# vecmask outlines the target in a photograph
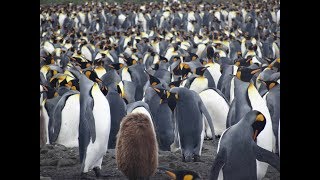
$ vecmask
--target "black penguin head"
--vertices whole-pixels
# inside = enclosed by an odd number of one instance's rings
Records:
[[[181,78],[180,76],[178,81],[176,81],[170,82],[168,86],[171,88],[175,87],[179,87],[182,82],[183,81],[187,79],[188,78],[181,79]]]
[[[102,81],[99,77],[98,79],[97,73],[95,71],[91,70],[85,70],[84,73],[88,79],[92,80],[94,82],[101,83]]]
[[[150,85],[153,87],[159,84],[160,84],[160,80],[156,77],[150,74],[146,71],[147,75],[148,73]]]
[[[172,178],[172,179],[177,180],[197,180],[201,179],[200,175],[196,172],[189,170],[177,170],[171,171],[167,170],[164,172]]]
[[[258,72],[259,70],[260,72],[260,68],[256,69],[251,69],[246,67],[240,66],[242,67],[239,67],[237,71],[236,76],[239,80],[241,80],[245,82],[250,82],[250,81],[254,74]]]
[[[123,60],[126,62],[127,66],[129,66],[133,65],[137,63],[137,60],[134,59],[130,57]]]
[[[274,87],[279,84],[277,81],[268,81],[260,80],[261,82],[265,84],[268,90],[270,90]]]
[[[179,98],[178,93],[168,92],[166,93],[167,97],[168,105],[171,110],[174,111],[175,107],[176,107],[177,101]]]
[[[240,58],[235,61],[235,65],[239,67],[242,66],[246,67],[250,66],[253,62],[252,60],[252,56],[248,56],[246,59],[242,58]]]
[[[257,137],[264,128],[266,124],[266,119],[264,115],[260,112],[258,111],[254,111],[256,114],[255,120],[251,126],[252,126],[253,130],[253,134],[252,136],[254,141],[256,142],[256,139]]]
[[[189,72],[191,72],[190,66],[189,65],[185,63],[181,63],[180,65],[182,78],[186,78]]]
[[[195,69],[193,73],[199,75],[199,76],[203,76],[203,75],[205,71],[209,66],[205,66],[207,67],[199,67]]]
[[[113,69],[118,70],[120,69],[125,65],[121,63],[115,63],[107,65]]]
[[[207,49],[207,57],[208,59],[212,59],[214,56],[214,52],[215,54],[213,47],[209,46]]]
[[[195,61],[198,57],[198,55],[194,53],[189,53],[192,61]]]
[[[165,103],[163,102],[167,102],[167,94],[170,93],[166,90],[161,88],[157,88],[153,87],[153,88],[156,92],[160,98],[160,104]]]

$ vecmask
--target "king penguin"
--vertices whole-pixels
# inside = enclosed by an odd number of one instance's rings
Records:
[[[107,86],[108,92],[106,98],[107,98],[110,105],[111,119],[111,128],[110,132],[109,139],[108,149],[114,149],[116,144],[116,136],[120,127],[120,123],[122,118],[126,115],[126,104],[123,98],[121,98],[121,91],[119,85],[115,85],[115,83],[112,83]]]
[[[152,88],[157,92],[157,94],[160,98],[161,99],[157,102],[153,102],[159,104],[157,109],[153,116],[159,147],[160,150],[166,151],[170,151],[170,145],[173,143],[174,139],[174,126],[172,118],[172,112],[168,105],[168,101],[167,99],[169,94],[167,90],[163,89]]]
[[[221,137],[219,141],[217,150],[217,154],[212,165],[211,171],[210,180],[222,179],[226,180],[243,179],[249,180],[253,180],[262,179],[259,176],[261,170],[257,162],[257,160],[267,163],[271,165],[280,171],[280,158],[276,155],[260,146],[256,143],[257,139],[260,135],[266,124],[268,120],[265,117],[261,112],[255,110],[247,112],[244,117],[236,124],[225,130]]]
[[[176,128],[178,128],[178,137],[174,137],[179,139],[179,143],[181,147],[182,157],[182,161],[188,162],[192,161],[200,161],[201,152],[204,138],[204,129],[203,114],[204,114],[212,131],[213,136],[215,134],[214,129],[211,118],[199,95],[195,92],[184,87],[175,87],[170,89],[168,96],[168,104],[170,108],[174,112],[176,123]]]
[[[100,171],[103,158],[107,151],[108,147],[108,143],[111,126],[111,122],[110,107],[107,99],[100,90],[98,84],[93,82],[74,68],[69,71],[76,75],[80,82],[79,82],[81,91],[80,92],[80,113],[79,136],[79,151],[81,166],[81,175],[86,176],[88,172],[93,169],[97,177],[104,176]]]
[[[257,144],[266,150],[271,151],[275,146],[275,138],[272,129],[272,123],[269,111],[265,102],[253,84],[249,82],[245,82],[237,78],[233,78],[235,79],[235,98],[232,103],[228,113],[227,122],[227,128],[239,122],[242,117],[248,112],[252,110],[257,110],[261,112],[264,116],[266,120],[265,128],[261,131],[260,135],[257,139]],[[257,164],[257,168],[261,170],[258,171],[258,180],[262,179],[265,175],[268,167],[268,164],[258,161]],[[236,75],[239,76],[239,73]]]

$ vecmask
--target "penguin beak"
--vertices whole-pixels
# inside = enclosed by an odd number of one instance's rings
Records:
[[[254,134],[253,135],[253,139],[255,142],[258,134],[258,130],[255,130]]]
[[[176,179],[176,175],[172,172],[170,171],[166,171],[164,172],[172,178],[172,179]]]
[[[253,74],[254,74],[260,71],[260,67],[259,69],[254,70],[250,73]]]
[[[99,83],[102,83],[102,80],[99,78],[94,79]]]

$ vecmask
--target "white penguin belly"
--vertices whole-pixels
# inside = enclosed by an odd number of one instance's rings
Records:
[[[264,128],[260,133],[257,138],[257,145],[271,152],[272,152],[273,146],[273,137],[272,124],[270,114],[265,101],[260,95],[257,90],[252,83],[251,85],[250,83],[248,90],[248,95],[251,103],[252,109],[252,110],[256,110],[259,111],[265,116],[266,120],[266,124]],[[268,166],[268,164],[257,160],[257,179],[260,180],[265,176]]]
[[[98,78],[101,78],[106,72],[107,71],[103,68],[98,68],[100,69],[95,69],[96,75],[97,73]]]
[[[131,113],[141,113],[147,115],[152,125],[154,131],[154,126],[150,113],[143,107],[138,107],[134,109]]]
[[[90,50],[89,51],[88,47],[84,46],[81,48],[81,53],[82,53],[86,60],[92,61],[92,56]]]
[[[130,73],[128,72],[128,68],[126,67],[122,70],[121,74],[122,72],[122,80],[131,81],[132,81]]]
[[[229,110],[229,106],[228,104],[223,97],[221,97],[218,93],[211,89],[204,91],[199,94],[212,119],[212,122],[215,130],[215,134],[217,135],[221,135],[224,131],[226,129],[226,125],[227,115]]]
[[[44,119],[44,125],[46,129],[46,144],[49,144],[49,135],[48,130],[49,118],[47,110],[45,109],[44,102],[42,106],[41,104],[40,114],[41,113]]]
[[[56,143],[63,145],[69,148],[76,147],[78,147],[78,134],[80,115],[80,97],[79,93],[74,95],[70,96],[67,100],[63,109],[61,113],[61,126],[58,138],[57,137]]]
[[[208,82],[207,78],[199,77],[197,79],[196,77],[190,86],[190,90],[192,90],[198,93],[199,93],[208,87]]]
[[[103,156],[104,156],[107,151],[108,147],[108,143],[111,125],[110,107],[108,101],[101,91],[99,90],[97,84],[92,91],[92,96],[94,100],[93,114],[95,121],[96,140],[93,144],[91,139],[90,138],[90,142],[87,148],[85,163],[84,172],[88,172],[88,170],[93,169],[91,168],[97,167],[101,168],[101,164]]]
[[[230,102],[229,100],[230,104],[231,104],[234,98],[234,87],[235,89],[234,77],[233,77],[230,83],[231,83],[230,88]]]
[[[217,63],[211,64],[211,63],[209,64],[210,68],[209,66],[208,70],[213,78],[215,82],[216,87],[221,76],[220,67],[221,66]]]

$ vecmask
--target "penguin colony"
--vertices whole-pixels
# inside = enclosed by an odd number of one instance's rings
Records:
[[[269,164],[280,172],[280,0],[266,0],[253,3],[248,1],[212,3],[197,1],[188,2],[175,0],[166,2],[125,3],[89,2],[84,4],[40,5],[40,147],[46,144],[59,144],[69,147],[79,147],[81,175],[86,176],[92,169],[97,177],[107,176],[101,173],[102,160],[108,149],[116,149],[118,168],[130,179],[147,179],[155,173],[158,165],[158,150],[171,151],[180,151],[182,162],[201,161],[201,151],[204,140],[219,141],[218,150],[211,169],[211,179],[262,179],[265,175]],[[166,173],[173,179],[198,179],[202,176],[197,173],[187,170],[177,171],[159,167],[158,171]]]

